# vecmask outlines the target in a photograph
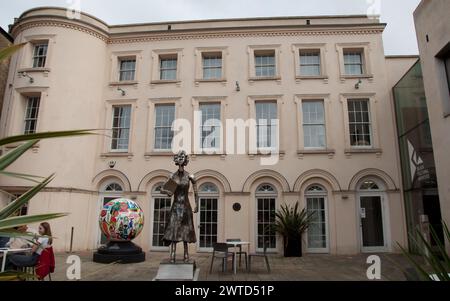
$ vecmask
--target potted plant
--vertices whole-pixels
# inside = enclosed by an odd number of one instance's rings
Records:
[[[299,211],[299,204],[297,201],[294,206],[285,204],[275,213],[275,222],[273,225],[273,230],[283,236],[284,254],[285,257],[302,257],[302,235],[307,229],[313,220],[315,212],[309,212],[305,209]]]

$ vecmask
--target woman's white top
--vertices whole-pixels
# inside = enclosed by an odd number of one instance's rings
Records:
[[[47,247],[48,247],[48,244],[49,238],[45,237],[39,237],[37,240],[37,242],[39,245],[35,252],[36,253],[39,255],[41,255],[42,251]]]

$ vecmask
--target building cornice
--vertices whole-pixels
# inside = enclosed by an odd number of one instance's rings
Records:
[[[259,24],[253,22],[259,18],[236,19],[236,22],[245,22],[240,24],[232,24],[233,19],[189,21],[149,23],[110,26],[104,22],[90,15],[82,13],[82,18],[76,19],[68,19],[59,8],[41,8],[42,14],[38,13],[40,9],[35,9],[25,12],[11,28],[11,34],[15,37],[24,30],[36,27],[57,27],[75,30],[89,34],[109,44],[117,44],[175,40],[206,39],[264,37],[308,36],[317,35],[357,35],[380,34],[384,31],[386,24],[376,22],[372,23],[368,22],[341,23],[315,24],[310,25],[300,24],[268,24],[262,21],[267,20],[293,20],[295,17],[277,18],[262,18]],[[170,30],[161,29],[161,24],[187,24],[187,28],[178,28]],[[207,26],[208,22],[225,22],[219,27]],[[336,19],[353,18],[362,18],[362,16],[335,16]],[[199,27],[188,27],[192,24],[205,24]],[[300,21],[310,17],[297,17]]]

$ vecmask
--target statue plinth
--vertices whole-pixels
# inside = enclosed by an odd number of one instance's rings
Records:
[[[111,263],[115,262],[120,263],[137,263],[145,261],[145,254],[140,247],[136,245],[130,241],[125,241],[123,242],[108,242],[106,246],[100,248],[94,253],[93,257],[93,261],[99,263]]]
[[[197,281],[200,269],[196,265],[195,261],[185,262],[181,260],[180,261],[172,262],[169,260],[165,260],[160,263],[157,275],[153,280],[156,281]]]

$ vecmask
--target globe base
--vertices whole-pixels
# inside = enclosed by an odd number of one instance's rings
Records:
[[[137,263],[145,261],[145,254],[140,247],[136,245],[131,241],[115,242],[107,242],[107,245],[98,249],[93,255],[93,261],[99,263],[104,263],[106,264],[115,262],[124,264],[129,263]]]

